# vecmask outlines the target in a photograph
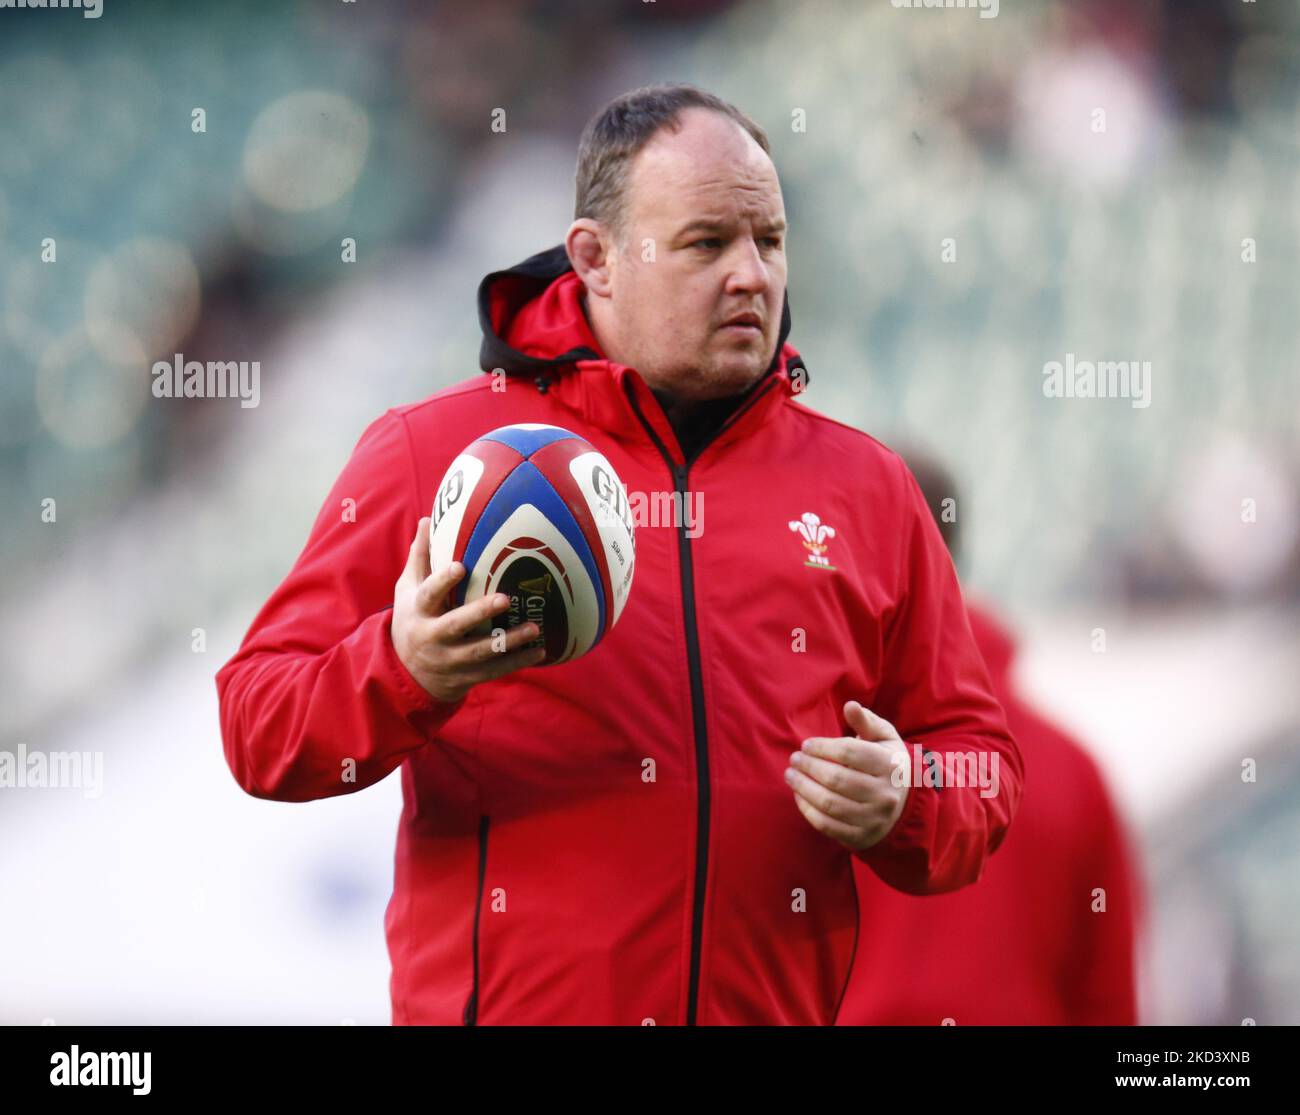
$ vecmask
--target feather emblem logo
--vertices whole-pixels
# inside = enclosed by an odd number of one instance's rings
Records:
[[[827,540],[836,537],[836,531],[831,527],[822,523],[819,516],[811,512],[804,512],[799,521],[789,521],[789,530],[800,534],[803,545],[808,552],[808,558],[805,562],[806,566],[826,570],[833,570],[837,567],[830,565],[825,554],[828,548]]]

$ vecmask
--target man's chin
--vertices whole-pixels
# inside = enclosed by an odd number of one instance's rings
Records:
[[[668,389],[677,397],[685,401],[702,402],[729,397],[742,393],[760,377],[762,369],[728,366],[711,368],[679,380]]]
[[[760,379],[770,362],[755,355],[743,360],[722,360],[714,369],[710,381],[717,389],[716,398],[741,393]]]
[[[770,353],[765,361],[758,352],[732,352],[723,354],[715,353],[703,365],[679,369],[675,375],[654,378],[652,386],[668,392],[683,401],[701,402],[729,397],[742,393],[760,379],[770,363]]]

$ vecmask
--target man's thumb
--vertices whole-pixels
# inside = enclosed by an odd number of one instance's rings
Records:
[[[901,738],[891,723],[855,701],[847,701],[844,707],[845,720],[849,726],[860,738],[872,741],[896,740]]]
[[[431,521],[429,517],[424,517],[419,520],[416,535],[411,545],[405,571],[413,576],[417,585],[422,583],[431,573],[429,545],[429,526]]]

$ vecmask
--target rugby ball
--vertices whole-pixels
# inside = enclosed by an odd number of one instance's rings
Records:
[[[452,589],[450,602],[454,607],[500,591],[510,598],[509,609],[478,629],[477,635],[534,621],[542,632],[530,645],[545,646],[543,666],[569,661],[591,651],[618,620],[629,597],[635,562],[634,526],[624,486],[607,459],[586,440],[558,426],[526,423],[504,426],[482,435],[452,461],[438,488],[431,517],[430,560],[435,571],[459,560],[468,572]]]

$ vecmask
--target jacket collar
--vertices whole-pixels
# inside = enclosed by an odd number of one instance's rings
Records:
[[[532,256],[513,267],[488,274],[479,285],[477,300],[481,331],[480,366],[487,373],[503,370],[508,377],[530,381],[534,390],[553,393],[558,400],[615,437],[644,437],[646,433],[640,413],[679,465],[684,458],[660,405],[637,370],[608,359],[600,350],[579,301],[582,283],[572,268],[562,244]],[[801,356],[787,341],[792,324],[787,291],[775,355],[764,375],[747,389],[736,410],[711,443],[720,446],[766,422],[782,399],[803,389],[810,378]],[[795,369],[803,369],[799,384],[794,379]]]

